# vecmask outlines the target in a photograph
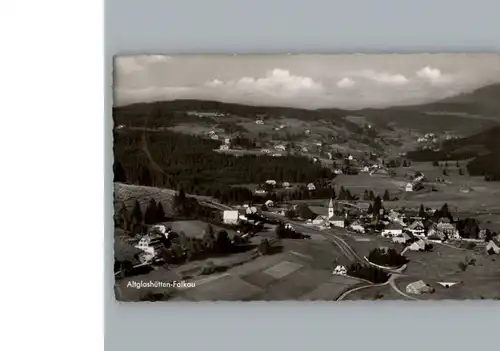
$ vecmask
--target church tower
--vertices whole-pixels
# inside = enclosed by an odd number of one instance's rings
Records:
[[[334,216],[335,215],[334,206],[334,202],[333,198],[331,198],[329,203],[328,210],[328,218],[330,218]]]

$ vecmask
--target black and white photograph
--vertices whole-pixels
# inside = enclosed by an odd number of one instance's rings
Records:
[[[114,291],[118,301],[230,301],[481,300],[500,300],[500,54],[475,53],[411,54],[282,54],[161,55],[157,54],[115,56],[113,69]]]

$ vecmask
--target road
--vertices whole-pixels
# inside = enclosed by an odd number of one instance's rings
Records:
[[[351,262],[356,263],[354,262],[364,263],[364,260],[355,252],[353,248],[337,235],[334,233],[335,229],[320,230],[314,227],[308,226],[296,221],[292,220],[286,219],[282,216],[269,212],[262,212],[266,217],[280,221],[284,221],[291,224],[294,228],[299,229],[303,231],[311,231],[317,233],[321,235],[337,246],[340,250]]]
[[[389,278],[385,283],[377,284],[371,284],[358,287],[347,291],[340,296],[338,297],[336,301],[340,301],[345,299],[348,295],[357,291],[369,288],[380,287],[388,285],[397,293],[402,296],[410,300],[418,300],[417,298],[410,296],[402,291],[398,288],[395,282],[397,278],[401,276],[402,275],[396,274],[392,274]]]

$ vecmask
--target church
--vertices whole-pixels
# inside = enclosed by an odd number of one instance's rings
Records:
[[[332,198],[330,198],[328,206],[328,212],[327,216],[320,215],[315,219],[313,220],[313,224],[320,225],[326,225],[345,228],[345,216],[342,215],[342,212],[336,201]]]
[[[345,228],[345,216],[342,215],[342,212],[339,207],[337,202],[332,198],[331,198],[329,202],[328,211],[328,221],[332,226]]]

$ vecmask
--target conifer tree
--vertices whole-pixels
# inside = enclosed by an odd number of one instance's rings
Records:
[[[133,207],[131,214],[131,222],[133,222],[136,224],[142,224],[144,220],[144,218],[141,207],[138,201],[139,200],[136,200]]]
[[[144,215],[145,223],[146,224],[151,225],[156,223],[157,207],[156,201],[152,198],[151,198],[146,209],[145,216]]]
[[[390,201],[390,195],[388,190],[386,189],[383,196],[383,200],[386,201]]]
[[[420,205],[419,213],[419,217],[423,218],[426,217],[426,213],[424,209],[423,204]]]
[[[160,201],[157,203],[156,212],[156,217],[155,215],[156,222],[161,222],[165,220],[165,214],[163,206],[161,202]]]

